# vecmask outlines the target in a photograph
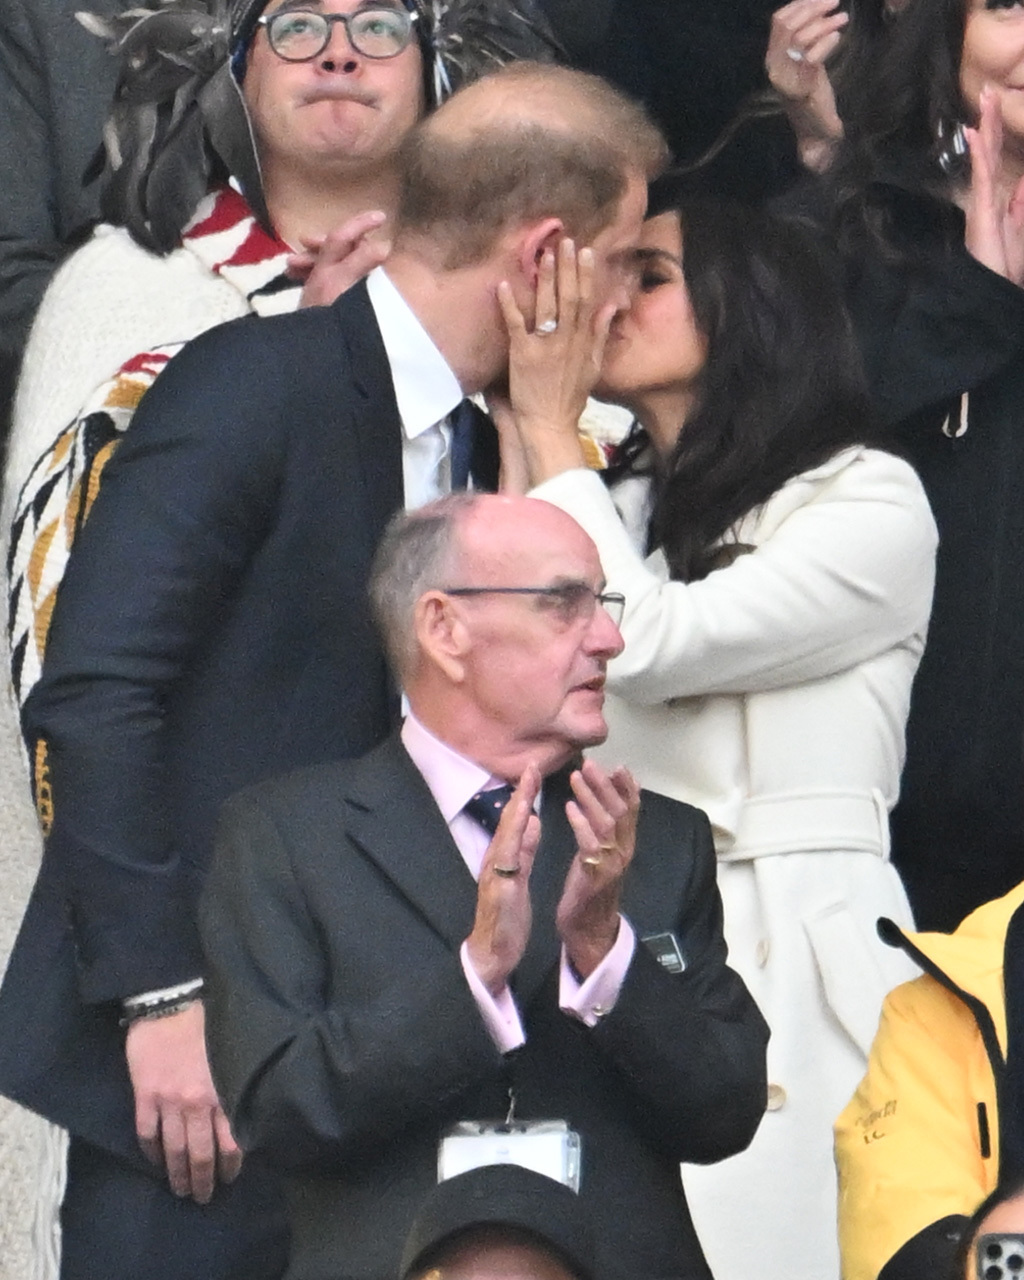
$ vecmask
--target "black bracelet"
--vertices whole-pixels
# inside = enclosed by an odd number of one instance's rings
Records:
[[[119,1027],[128,1028],[140,1021],[154,1020],[174,1015],[183,1011],[202,999],[201,992],[196,991],[183,996],[177,996],[161,1002],[154,1002],[125,1011],[119,1022]]]

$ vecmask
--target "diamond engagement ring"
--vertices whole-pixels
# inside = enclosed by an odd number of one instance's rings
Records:
[[[558,327],[558,321],[552,318],[539,323],[535,327],[534,333],[542,335],[548,335],[555,332]]]
[[[805,60],[805,56],[801,50],[791,46],[786,49],[786,54],[793,62],[801,62]]]

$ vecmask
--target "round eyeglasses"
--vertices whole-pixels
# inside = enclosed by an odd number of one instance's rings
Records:
[[[350,44],[357,53],[372,59],[387,59],[399,56],[410,43],[416,15],[406,10],[387,6],[360,9],[351,14],[325,13],[303,9],[281,9],[259,18],[256,24],[265,28],[270,47],[277,56],[289,62],[301,62],[317,58],[330,44],[333,24],[340,23],[344,26]]]
[[[491,595],[535,596],[553,611],[559,622],[567,627],[580,623],[590,623],[599,604],[607,612],[616,626],[621,623],[625,606],[625,597],[619,592],[597,592],[584,582],[570,582],[562,584],[542,587],[465,587],[443,588],[446,594],[458,597]]]

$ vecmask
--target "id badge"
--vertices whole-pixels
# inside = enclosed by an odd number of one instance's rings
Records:
[[[515,1164],[556,1180],[575,1192],[579,1192],[581,1163],[581,1137],[562,1120],[512,1122],[460,1121],[442,1135],[438,1153],[438,1181],[442,1182],[456,1175],[481,1166],[505,1163]]]

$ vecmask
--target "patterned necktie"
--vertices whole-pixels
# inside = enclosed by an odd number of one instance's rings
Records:
[[[452,491],[467,489],[470,477],[475,428],[479,412],[470,400],[463,400],[449,415],[451,434],[450,457],[450,481]]]
[[[491,835],[495,833],[502,814],[514,791],[511,785],[506,784],[495,788],[478,792],[465,805],[463,811],[473,818]]]

